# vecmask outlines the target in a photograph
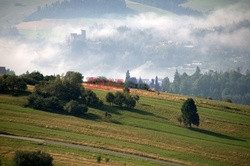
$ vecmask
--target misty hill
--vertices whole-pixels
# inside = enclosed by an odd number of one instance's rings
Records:
[[[73,0],[67,1],[69,0],[65,0],[63,1],[55,1],[57,2],[50,4],[52,5],[47,5],[43,7],[38,7],[37,11],[36,11],[24,19],[24,21],[31,21],[38,20],[46,18],[57,18],[66,19],[70,18],[87,17],[99,17],[104,15],[113,14],[125,14],[133,11],[131,9],[127,8],[125,1],[126,0]]]
[[[188,1],[186,0],[132,0],[132,1],[140,3],[151,6],[159,8],[165,10],[169,11],[178,15],[200,15],[201,13],[197,11],[190,8],[186,8],[181,6],[180,5]]]

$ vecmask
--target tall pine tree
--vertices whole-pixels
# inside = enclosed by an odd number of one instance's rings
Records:
[[[190,127],[191,129],[192,125],[192,124],[198,126],[199,126],[199,116],[197,112],[197,108],[193,99],[192,98],[188,98],[183,104],[181,109],[182,115],[182,120],[185,125]]]

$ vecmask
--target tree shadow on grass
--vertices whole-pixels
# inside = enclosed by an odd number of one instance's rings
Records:
[[[150,107],[152,106],[148,104],[144,104],[144,103],[140,105]]]
[[[152,116],[158,118],[166,120],[168,120],[168,118],[162,117],[154,114],[150,112],[144,111],[139,109],[133,108],[125,108],[125,110],[131,112],[136,113],[142,115]]]
[[[82,118],[96,121],[101,121],[111,123],[117,124],[121,125],[122,123],[110,117],[113,117],[110,114],[110,113],[120,115],[122,114],[116,110],[120,107],[117,107],[117,108],[113,106],[103,105],[102,107],[98,108],[101,112],[102,110],[104,114],[102,115],[104,116],[95,115],[97,114],[87,113],[86,115],[82,116]],[[109,113],[110,116],[105,116],[105,112]]]
[[[122,114],[118,111],[120,110],[123,111],[127,111],[140,114],[143,115],[152,115],[152,116],[155,114],[151,113],[141,110],[133,108],[123,107],[117,106],[115,105],[111,106],[107,105],[103,105],[101,109],[100,107],[100,110],[110,113],[120,115]]]
[[[9,135],[13,135],[9,133],[7,133],[9,132],[0,131],[0,134]]]
[[[123,109],[121,107],[115,106],[104,105],[99,109],[105,112],[112,113],[112,114],[121,115],[121,113],[117,111],[120,109]]]
[[[103,107],[99,109],[102,111],[118,115],[122,115],[121,114],[119,111],[119,110],[124,111],[126,111],[139,114],[142,115],[149,116],[153,116],[157,118],[162,118],[160,119],[168,120],[168,119],[164,117],[158,116],[150,112],[145,111],[138,109],[134,108],[122,107],[114,105],[113,106],[107,105],[103,105]]]
[[[145,115],[154,116],[154,114],[150,112],[144,111],[139,109],[133,108],[125,108],[123,109],[129,112],[137,113],[138,114]]]
[[[101,117],[95,114],[91,113],[87,113],[81,116],[76,116],[76,117],[85,119],[90,120],[97,121],[95,120],[100,120],[101,118]]]
[[[100,119],[102,118],[98,115],[91,113],[87,113],[80,115],[73,115],[65,111],[60,110],[62,111],[60,111],[46,110],[37,110],[40,111],[47,112],[55,114],[63,115],[67,116],[71,116],[75,117],[89,120],[93,120],[95,121]]]
[[[214,136],[220,138],[232,140],[237,141],[241,141],[245,142],[245,140],[237,138],[236,138],[222,134],[215,132],[202,129],[196,128],[190,128],[190,130],[191,130],[202,133],[207,135]]]

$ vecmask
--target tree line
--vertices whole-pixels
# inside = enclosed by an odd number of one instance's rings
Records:
[[[123,86],[124,86],[124,90],[127,92],[129,92],[129,89],[132,88],[145,90],[149,90],[151,86],[150,86],[142,81],[141,76],[138,81],[137,83],[137,79],[135,77],[131,77],[130,74],[129,70],[127,70],[125,80],[125,82]]]
[[[161,90],[165,92],[194,96],[202,97],[212,99],[230,101],[237,103],[245,104],[250,105],[250,73],[248,69],[245,74],[242,74],[239,68],[238,69],[225,72],[219,72],[210,70],[209,72],[202,74],[199,67],[197,67],[195,73],[189,76],[187,73],[180,74],[177,70],[175,73],[173,82],[170,82],[169,78],[167,77],[163,79],[162,84]]]
[[[38,71],[33,71],[35,72],[30,73],[27,71],[26,73],[19,76],[15,75],[15,72],[11,70],[4,75],[0,75],[0,93],[6,94],[19,95],[24,94],[22,93],[27,93],[27,85],[34,85],[39,84],[43,82],[46,82],[57,79],[55,78],[57,77],[52,75],[48,76],[45,76]]]

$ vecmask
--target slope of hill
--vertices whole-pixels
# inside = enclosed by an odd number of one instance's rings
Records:
[[[187,1],[185,0],[156,0],[158,1],[152,0],[132,0],[135,2],[141,3],[147,5],[159,8],[174,13],[178,15],[200,15],[201,13],[197,11],[190,8],[181,6],[181,4],[185,3]]]
[[[135,109],[120,108],[116,106],[111,106],[104,101],[104,106],[101,110],[90,108],[88,113],[82,118],[45,112],[23,107],[26,101],[26,97],[13,97],[4,95],[0,95],[0,132],[36,138],[67,142],[76,144],[85,145],[146,156],[159,159],[190,165],[247,165],[249,161],[250,136],[248,132],[250,128],[250,106],[239,105],[198,98],[194,98],[198,106],[198,111],[201,121],[201,126],[190,129],[180,126],[176,119],[179,114],[182,103],[187,97],[183,96],[161,93],[149,92],[137,90],[132,90],[131,93],[140,95],[140,100]],[[53,155],[55,165],[83,164],[96,165],[96,156],[100,155],[104,158],[110,157],[110,165],[159,165],[159,163],[149,162],[142,160],[132,158],[92,152],[85,150],[80,150],[52,145],[35,143],[27,141],[16,140],[0,137],[1,143],[0,158],[3,164],[10,163],[16,149],[23,150],[42,150]],[[105,101],[106,90],[94,90],[98,97]],[[105,119],[104,112],[111,113],[111,119]]]
[[[126,0],[126,3],[127,7],[139,13],[143,13],[152,12],[162,15],[166,15],[177,16],[173,13],[159,8],[153,6],[147,5],[133,1],[134,0]]]
[[[215,0],[187,0],[185,3],[181,4],[183,7],[187,7],[193,9],[193,10],[197,10],[203,12],[205,12],[213,10],[220,8],[223,8],[229,6],[238,2],[240,1],[236,0],[219,0],[221,1]],[[244,2],[249,3],[249,1],[247,0],[241,0],[241,2]]]
[[[83,17],[101,17],[105,15],[111,14],[115,14],[119,15],[126,14],[132,11],[126,6],[125,0],[72,0],[68,1],[67,0],[63,1],[58,1],[49,6],[47,5],[43,7],[39,7],[37,11],[25,18],[25,21],[29,21],[40,20],[45,18],[58,19],[78,18]]]

